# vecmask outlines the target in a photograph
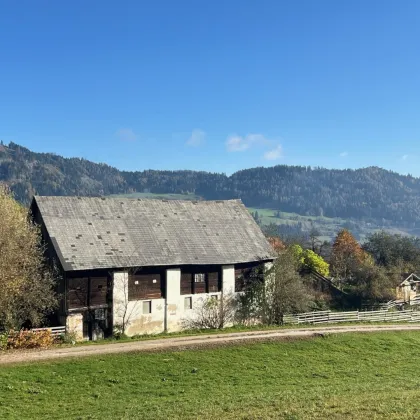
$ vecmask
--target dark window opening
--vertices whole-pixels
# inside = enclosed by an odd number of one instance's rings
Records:
[[[102,277],[69,278],[67,278],[67,309],[76,309],[85,308],[93,306],[104,306],[108,304],[108,277]]]
[[[207,293],[213,293],[221,291],[221,282],[220,267],[214,266],[189,266],[181,269],[181,295]]]
[[[147,271],[142,271],[137,274],[133,275],[129,275],[128,286],[128,297],[129,301],[132,301],[148,299],[157,299],[162,298],[163,294],[163,284],[164,282],[163,277],[160,272],[154,271],[145,272]]]
[[[70,278],[68,280],[67,295],[68,309],[84,308],[88,306],[88,284],[89,278]]]

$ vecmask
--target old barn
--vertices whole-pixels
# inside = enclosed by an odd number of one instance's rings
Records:
[[[177,331],[181,329],[183,317],[190,316],[199,301],[210,297],[218,298],[223,294],[237,293],[241,290],[243,277],[255,267],[267,267],[273,259],[272,249],[258,226],[240,200],[214,201],[188,201],[114,198],[60,197],[46,197],[36,196],[33,200],[31,207],[32,218],[40,225],[49,260],[54,261],[62,274],[58,287],[62,299],[56,322],[66,325],[68,330],[74,331],[79,339],[93,339],[111,334],[114,327],[125,322],[127,335]]]

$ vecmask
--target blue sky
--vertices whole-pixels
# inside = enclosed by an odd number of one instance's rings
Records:
[[[283,164],[352,168],[375,165],[420,177],[420,136],[420,2],[403,0],[212,0],[62,1],[0,0],[0,138],[5,142],[13,141],[37,151],[82,157],[128,170],[157,169],[193,169],[231,173],[242,168]]]

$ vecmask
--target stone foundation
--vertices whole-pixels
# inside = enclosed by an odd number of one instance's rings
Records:
[[[69,314],[66,319],[66,332],[69,334],[74,334],[75,336],[75,340],[78,341],[83,341],[84,338],[83,333],[83,314],[79,313],[75,313],[73,314]]]

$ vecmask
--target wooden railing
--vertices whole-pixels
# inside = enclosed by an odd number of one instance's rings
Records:
[[[57,326],[59,327],[54,327],[36,328],[30,330],[33,331],[45,331],[49,330],[51,333],[51,335],[58,335],[65,334],[66,330],[66,327],[64,326]]]
[[[305,324],[303,323],[315,324],[348,322],[420,322],[420,311],[407,310],[397,311],[377,310],[379,311],[359,311],[341,312],[323,311],[303,313],[291,315],[284,315],[284,324]]]

